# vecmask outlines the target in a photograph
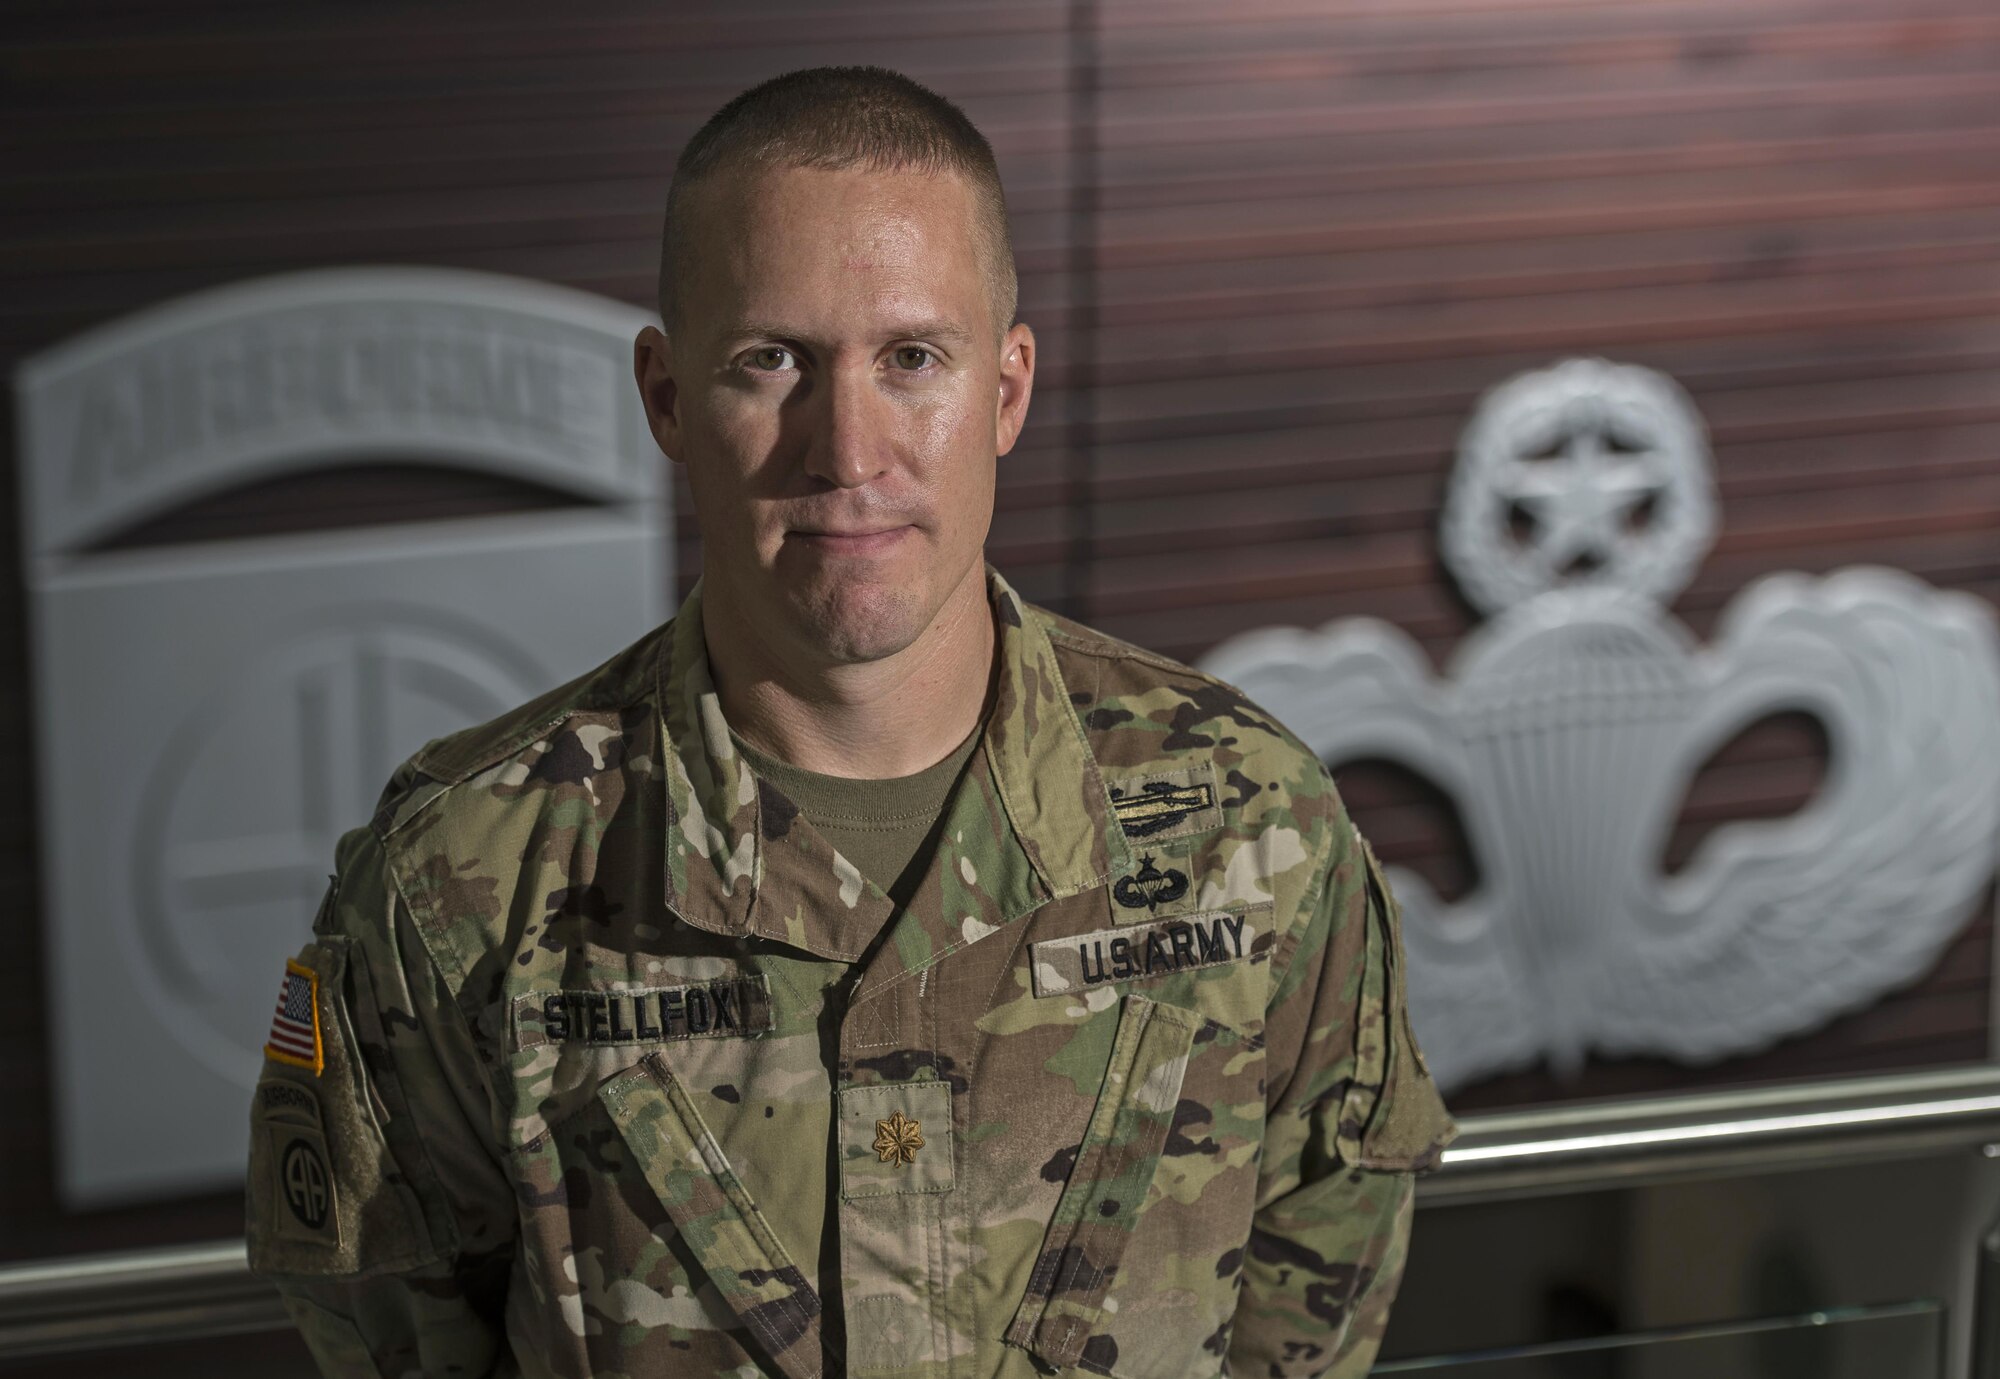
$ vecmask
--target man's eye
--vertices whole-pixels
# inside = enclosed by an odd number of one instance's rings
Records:
[[[748,358],[753,368],[762,371],[780,371],[794,366],[795,361],[790,351],[782,347],[774,346],[766,346],[752,351]]]
[[[930,363],[934,357],[931,351],[925,348],[916,346],[904,346],[897,349],[894,358],[898,368],[914,371],[920,370]]]

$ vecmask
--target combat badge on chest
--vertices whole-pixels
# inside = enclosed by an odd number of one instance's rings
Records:
[[[1125,836],[1135,842],[1187,836],[1208,831],[1221,825],[1212,764],[1155,770],[1144,775],[1107,781],[1107,789],[1112,810]]]

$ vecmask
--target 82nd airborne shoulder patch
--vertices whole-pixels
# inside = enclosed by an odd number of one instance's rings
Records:
[[[266,1139],[263,1149],[269,1179],[264,1213],[252,1220],[253,1241],[260,1230],[281,1239],[338,1249],[342,1239],[337,1188],[317,1096],[310,1087],[279,1077],[267,1077],[259,1085],[255,1112]]]
[[[295,960],[288,959],[270,1034],[265,1047],[266,1056],[271,1060],[311,1070],[317,1077],[324,1069],[324,1054],[318,1004],[318,973]]]

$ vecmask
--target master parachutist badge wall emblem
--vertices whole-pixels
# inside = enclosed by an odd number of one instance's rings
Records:
[[[1765,577],[1735,598],[1706,648],[1666,611],[1713,541],[1715,509],[1704,430],[1691,402],[1667,377],[1637,367],[1577,359],[1503,383],[1483,399],[1463,436],[1442,520],[1442,555],[1471,600],[1489,616],[1436,678],[1419,646],[1396,627],[1370,619],[1244,635],[1215,650],[1204,665],[1270,709],[1330,763],[1367,757],[1403,762],[1457,800],[1482,879],[1477,891],[1447,905],[1416,876],[1398,871],[1412,1015],[1438,1081],[1448,1088],[1543,1061],[1571,1073],[1591,1051],[1702,1062],[1756,1049],[1868,1003],[1923,974],[1970,917],[2000,858],[2000,636],[1988,605],[1884,567]],[[1819,796],[1792,818],[1727,826],[1710,836],[1678,875],[1662,876],[1659,862],[1689,779],[1713,752],[1759,718],[1801,710],[1825,725],[1832,760]]]

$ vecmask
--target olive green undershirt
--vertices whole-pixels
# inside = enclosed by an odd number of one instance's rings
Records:
[[[908,776],[882,779],[858,779],[819,774],[772,758],[734,737],[757,776],[768,781],[798,805],[804,818],[867,878],[881,888],[900,910],[922,879],[934,848],[929,843],[951,793],[967,765],[980,735],[977,727],[945,758],[932,766]]]
[[[977,727],[946,758],[920,772],[898,778],[858,779],[819,774],[772,758],[731,734],[755,774],[793,800],[806,820],[901,910],[925,875],[934,852],[945,805],[968,764],[981,732]],[[827,1184],[817,1272],[822,1311],[822,1345],[845,1361],[847,1344],[841,1283],[838,1221],[840,1140],[837,1119],[830,1124],[826,1159]],[[821,1053],[829,1068],[838,1068],[843,1001],[832,991],[820,1020]],[[886,929],[869,948],[886,939]]]

